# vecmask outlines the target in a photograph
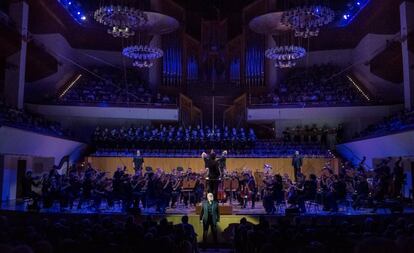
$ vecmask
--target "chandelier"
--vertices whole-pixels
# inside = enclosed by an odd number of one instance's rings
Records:
[[[153,66],[153,61],[162,57],[163,56],[163,52],[160,48],[154,47],[147,45],[132,45],[134,46],[129,46],[124,48],[122,52],[124,56],[133,60],[133,65],[134,67],[143,68],[149,68]]]
[[[116,37],[124,38],[128,38],[135,35],[135,32],[127,27],[123,28],[120,28],[116,26],[115,26],[111,28],[113,29],[109,29],[108,28],[107,33],[112,35],[113,37],[118,38]]]
[[[287,45],[283,46],[279,46],[267,49],[265,52],[265,56],[269,59],[275,61],[275,67],[284,68],[288,68],[296,66],[296,61],[306,55],[306,51],[303,47],[292,45]]]
[[[148,17],[145,12],[135,8],[126,6],[116,5],[105,5],[97,9],[94,13],[94,19],[99,23],[110,27],[107,31],[109,35],[110,34],[115,37],[120,37],[127,38],[135,35],[134,30],[141,26],[145,25],[148,21]]]
[[[330,8],[326,6],[320,5],[311,5],[307,6],[297,7],[284,12],[281,19],[281,23],[286,26],[290,27],[294,32],[294,36],[299,37],[306,38],[315,37],[319,35],[320,27],[324,26],[332,22],[335,16],[334,11]]]
[[[276,61],[274,65],[274,67],[279,68],[291,68],[296,66],[296,62],[294,61]]]
[[[133,68],[134,67],[141,68],[149,68],[153,66],[153,62],[147,60],[141,61],[142,60],[137,60],[132,63]]]

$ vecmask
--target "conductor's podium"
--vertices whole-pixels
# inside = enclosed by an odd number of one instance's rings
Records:
[[[220,215],[232,215],[233,213],[233,206],[229,205],[225,205],[219,204],[219,211]],[[200,205],[202,204],[200,204],[196,206],[196,214],[199,215],[200,215],[202,206]]]

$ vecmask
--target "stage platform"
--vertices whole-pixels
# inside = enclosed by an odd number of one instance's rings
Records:
[[[302,216],[326,216],[335,215],[354,216],[365,215],[388,214],[393,213],[387,208],[380,208],[374,213],[372,213],[372,209],[366,208],[355,210],[352,207],[341,204],[339,206],[339,211],[334,213],[323,210],[322,205],[314,204],[310,205],[306,204],[307,212],[299,215]],[[101,207],[97,210],[91,207],[86,207],[86,203],[81,209],[76,209],[76,201],[73,209],[66,208],[62,210],[59,208],[59,204],[56,202],[52,207],[45,209],[43,208],[38,212],[43,213],[58,213],[81,214],[109,214],[107,215],[116,214],[127,214],[123,212],[120,204],[117,204],[113,207],[108,207],[106,203],[102,203]],[[249,207],[243,208],[238,204],[220,203],[220,207],[231,207],[232,210],[231,215],[241,216],[245,215],[264,216],[262,215],[271,216],[288,216],[291,214],[286,214],[286,205],[282,205],[276,206],[276,210],[274,214],[266,214],[261,201],[257,201],[254,209],[249,202]],[[196,215],[196,207],[192,205],[187,207],[180,203],[176,208],[167,208],[165,213],[158,212],[155,207],[144,208],[140,207],[140,214],[145,215]],[[27,211],[27,203],[21,200],[12,200],[10,201],[4,201],[1,203],[0,210],[4,210],[24,212]],[[404,207],[404,213],[414,213],[414,207]]]
[[[340,206],[339,211],[335,213],[322,211],[322,208],[318,209],[312,209],[308,212],[304,214],[286,214],[283,207],[273,215],[266,215],[261,202],[258,202],[255,208],[241,208],[237,205],[233,205],[233,215],[221,215],[220,223],[218,225],[219,237],[222,243],[231,242],[233,234],[233,228],[239,223],[241,218],[245,217],[251,224],[258,224],[260,217],[264,217],[272,224],[288,223],[293,224],[299,223],[306,225],[325,225],[340,222],[346,220],[354,220],[363,222],[366,217],[377,217],[380,219],[387,219],[391,217],[407,217],[414,220],[414,208],[410,207],[405,207],[402,213],[393,213],[386,209],[378,209],[376,213],[372,213],[372,209],[363,209],[356,211],[349,207],[344,206]],[[102,217],[109,216],[115,219],[123,220],[127,215],[133,215],[138,222],[143,221],[150,217],[157,221],[163,218],[167,218],[169,222],[176,224],[180,223],[183,215],[189,215],[189,221],[194,227],[200,242],[202,233],[202,225],[194,207],[187,208],[182,205],[174,209],[167,209],[165,215],[155,211],[155,208],[142,209],[140,214],[123,212],[118,205],[113,208],[109,208],[104,205],[98,210],[90,208],[60,210],[57,203],[52,207],[48,209],[42,209],[37,212],[27,211],[26,204],[22,201],[9,201],[1,203],[0,213],[16,219],[23,223],[25,219],[29,219],[46,217],[50,219],[59,219],[63,217],[66,219],[89,218],[97,219]]]

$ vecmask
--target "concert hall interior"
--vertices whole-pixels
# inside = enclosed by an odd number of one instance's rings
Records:
[[[374,252],[389,253],[411,253],[414,242],[414,0],[0,0],[0,252],[46,253],[85,252],[159,252],[312,253]]]

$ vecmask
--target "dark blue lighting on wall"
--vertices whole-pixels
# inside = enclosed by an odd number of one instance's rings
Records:
[[[346,5],[345,11],[341,13],[340,18],[338,22],[338,26],[340,27],[344,27],[348,25],[353,21],[355,17],[357,17],[360,12],[367,6],[370,1],[371,0],[354,0]]]
[[[78,1],[74,0],[57,0],[68,12],[72,17],[74,20],[81,24],[87,21],[87,18],[85,12],[82,10],[81,5]]]
[[[164,35],[162,39],[162,47],[164,52],[163,61],[163,85],[166,86],[180,87],[182,79],[182,48],[179,33],[175,32],[175,33]]]
[[[264,85],[264,64],[265,60],[264,55],[265,48],[264,37],[260,35],[254,35],[247,40],[247,46],[245,56],[245,71],[246,85],[250,87],[250,86],[254,86],[258,87]]]
[[[240,81],[240,58],[236,58],[236,57],[232,59],[230,65],[230,81],[233,83],[239,83]]]
[[[187,80],[191,82],[192,81],[197,81],[198,79],[198,64],[197,60],[195,56],[189,56],[187,62]]]

